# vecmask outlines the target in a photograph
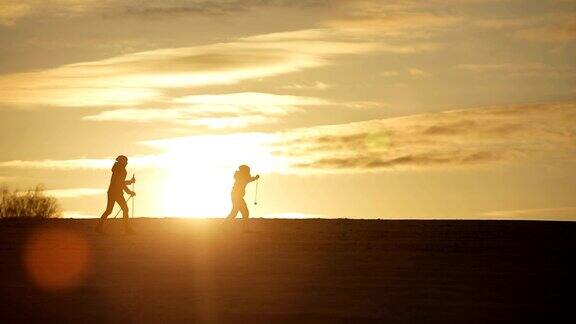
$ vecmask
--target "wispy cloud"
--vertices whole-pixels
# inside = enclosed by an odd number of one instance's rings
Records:
[[[546,65],[541,63],[494,63],[490,64],[482,63],[473,64],[460,64],[455,67],[459,69],[468,70],[476,72],[511,72],[518,73],[537,72],[541,72],[550,68]]]
[[[492,211],[480,214],[485,217],[505,219],[546,219],[573,220],[576,215],[576,207],[552,207],[550,208],[538,208],[526,209],[506,210]]]
[[[254,106],[254,109],[259,110],[258,105],[268,105],[280,107],[285,106],[308,105],[322,105],[328,102],[319,98],[306,97],[287,95],[283,95],[264,93],[245,92],[243,93],[220,94],[214,95],[195,95],[175,98],[172,102],[185,104],[213,106],[219,107],[217,106],[233,107],[237,105],[247,105]]]
[[[0,25],[9,26],[15,24],[18,19],[27,15],[31,12],[31,8],[30,4],[24,2],[19,0],[4,0],[0,8]]]
[[[46,190],[45,193],[50,196],[57,198],[77,198],[81,197],[99,195],[104,193],[105,191],[104,189],[92,188],[71,188],[69,189],[58,189]]]
[[[379,74],[383,76],[384,77],[394,77],[399,75],[400,73],[397,71],[385,71]]]
[[[89,159],[78,159],[56,160],[13,160],[0,162],[0,168],[38,169],[61,170],[84,169],[90,170],[91,169],[109,169],[113,166],[114,158],[110,157],[111,158]],[[158,164],[160,159],[158,156],[150,155],[148,156],[142,156],[130,158],[130,164],[136,167],[148,167]]]
[[[565,18],[561,18],[553,23],[520,29],[514,34],[519,38],[530,41],[541,42],[568,42],[576,40],[576,14]]]
[[[472,24],[478,27],[497,30],[521,28],[532,25],[541,21],[542,21],[542,17],[511,17],[505,18],[487,17],[470,20]]]
[[[576,70],[571,67],[556,67],[542,63],[536,62],[518,62],[514,63],[510,62],[504,63],[479,63],[459,64],[454,67],[464,71],[469,71],[474,73],[495,74],[506,77],[528,77],[532,76],[539,77],[552,77],[559,78],[572,77],[576,74]]]
[[[15,168],[38,169],[100,169],[110,167],[110,160],[104,159],[74,159],[70,160],[36,160],[30,161],[20,160],[16,160],[0,162],[0,167],[7,168]]]
[[[324,27],[285,32],[256,35],[242,38],[230,42],[196,46],[154,50],[123,55],[102,60],[76,63],[45,70],[4,75],[0,76],[0,105],[19,107],[55,106],[72,107],[130,106],[134,109],[141,105],[152,106],[156,103],[170,100],[170,89],[187,89],[197,87],[234,84],[246,80],[271,77],[332,64],[335,56],[379,52],[410,54],[437,50],[441,45],[436,42],[413,40],[420,33],[429,34],[455,23],[459,19],[422,12],[389,11],[375,5],[377,10],[365,5],[363,1],[339,1],[332,3],[325,1],[299,2],[298,6],[312,6],[319,5],[346,8],[354,3],[361,8],[352,15],[346,9],[340,18],[318,23]],[[138,2],[127,2],[124,7],[139,7],[144,12],[158,10],[162,12],[197,10],[209,12],[224,10],[238,10],[247,6],[292,6],[295,2],[285,1],[219,1],[213,2],[183,1],[149,5]],[[83,13],[95,10],[116,8],[118,3],[93,1],[85,2],[70,1],[69,6],[62,9],[66,12]],[[272,118],[247,116],[240,124],[258,120],[268,121]],[[38,2],[24,2],[32,11],[39,10]],[[61,7],[52,2],[47,2],[45,12]],[[320,90],[328,88],[325,83],[316,83],[310,86]],[[286,88],[303,89],[308,85],[287,85]],[[180,116],[190,113],[181,109],[173,113]],[[195,123],[205,124],[211,118],[203,118]],[[377,37],[357,37],[375,32]],[[156,112],[147,111],[143,114],[151,115]]]
[[[317,81],[315,82],[306,82],[293,84],[279,87],[280,89],[295,90],[325,90],[331,87],[330,85],[323,82]]]
[[[142,156],[129,159],[134,166],[171,169],[175,163],[179,165],[194,165],[199,168],[215,169],[217,165],[223,170],[236,167],[238,161],[245,161],[265,172],[294,173],[355,172],[369,172],[391,170],[409,170],[473,167],[496,163],[521,163],[525,161],[573,161],[576,151],[576,102],[566,102],[473,108],[352,123],[304,128],[275,133],[248,133],[224,135],[196,136],[148,141],[141,143],[163,151],[156,155]],[[0,162],[0,167],[60,169],[85,168],[110,168],[112,159],[81,160],[20,161]]]
[[[187,0],[181,0],[179,1],[170,1],[147,3],[142,4],[140,1],[131,2],[130,6],[126,6],[122,13],[140,16],[173,16],[192,15],[211,16],[235,14],[258,8],[267,9],[274,7],[298,7],[302,8],[319,7],[324,7],[330,5],[330,0],[302,0],[298,1],[282,0],[213,0],[209,1]]]
[[[229,127],[243,127],[253,124],[271,123],[277,121],[279,117],[300,111],[302,106],[320,106],[329,104],[329,102],[319,98],[263,93],[246,93],[221,94],[213,95],[198,95],[181,97],[173,99],[170,103],[180,105],[174,107],[155,109],[127,109],[111,110],[83,117],[84,120],[105,121],[139,122],[144,123],[161,122],[191,125],[201,125],[214,128]]]
[[[493,18],[495,17],[474,19],[470,23],[482,28],[507,31],[507,34],[518,39],[534,42],[550,43],[557,42],[570,42],[576,40],[576,15],[558,11],[544,13],[538,16],[523,16],[499,18]]]
[[[3,183],[14,181],[14,180],[18,178],[17,177],[9,176],[0,176],[0,182]]]
[[[139,144],[144,145],[159,151],[158,154],[129,157],[129,167],[141,169],[174,169],[176,164],[179,170],[185,165],[187,169],[192,166],[197,169],[203,169],[210,170],[217,166],[223,166],[228,169],[235,169],[238,165],[238,161],[245,161],[258,166],[260,170],[269,171],[280,169],[279,159],[274,158],[268,146],[275,141],[276,136],[272,134],[260,133],[236,133],[238,134],[194,136],[151,140],[139,142]],[[0,162],[0,168],[36,169],[57,170],[55,171],[110,169],[114,163],[114,157],[105,157],[98,159],[73,159],[51,160],[30,160],[26,161],[16,160]]]
[[[277,122],[279,114],[267,114],[237,115],[199,112],[195,107],[187,107],[183,108],[143,109],[125,109],[105,111],[95,115],[83,117],[83,120],[149,123],[164,123],[179,124],[191,126],[203,126],[211,128],[241,128],[256,124],[267,124]],[[298,108],[285,109],[285,114],[290,113]]]
[[[427,38],[439,31],[454,25],[463,20],[461,17],[443,14],[437,14],[427,10],[422,10],[425,6],[416,1],[392,1],[388,2],[374,1],[345,1],[340,3],[343,9],[340,17],[334,18],[324,22],[329,27],[352,32],[359,32],[363,34],[371,34],[389,37],[414,38]]]
[[[381,72],[380,75],[387,78],[403,76],[406,77],[413,79],[421,79],[429,77],[433,74],[417,68],[409,68],[404,71],[393,71],[393,70]]]
[[[414,10],[462,5],[494,2],[496,0],[433,0],[429,1],[407,0],[393,0],[389,1],[371,0],[301,0],[297,1],[289,0],[180,0],[162,1],[110,0],[105,1],[99,0],[3,0],[3,5],[0,9],[0,24],[11,25],[15,23],[20,19],[27,16],[36,17],[40,15],[64,18],[75,18],[86,16],[124,17],[129,16],[146,19],[155,18],[198,17],[208,17],[236,15],[259,9],[266,10],[276,8],[291,8],[332,10],[338,12],[355,13],[355,15],[362,15],[405,10]],[[412,22],[417,24],[422,22],[412,18]]]
[[[115,0],[30,0],[3,0],[0,10],[0,24],[11,26],[20,19],[27,16],[36,16],[40,15],[62,17],[78,17],[92,15],[111,17],[124,16],[132,16],[146,18],[170,18],[182,16],[215,16],[236,14],[259,8],[282,7],[295,7],[306,8],[331,5],[329,0],[305,0],[295,1],[273,0],[183,0],[161,1]]]
[[[235,42],[180,48],[156,50],[125,55],[99,61],[71,64],[48,70],[0,76],[0,104],[11,105],[100,106],[136,105],[148,102],[165,100],[165,90],[173,88],[186,88],[212,85],[233,84],[244,80],[274,76],[329,64],[329,59],[336,55],[365,53],[372,51],[411,51],[416,49],[403,46],[388,46],[367,42],[329,39],[335,35],[327,30],[314,32],[312,39],[307,31],[265,35],[243,38]]]
[[[338,125],[316,127],[286,132],[277,147],[276,154],[287,157],[296,168],[320,171],[357,171],[432,168],[450,168],[482,165],[487,163],[519,161],[526,159],[572,159],[576,150],[576,103],[560,103],[477,108],[451,111]]]
[[[427,72],[417,68],[410,68],[409,70],[408,68],[408,73],[412,78],[421,79],[431,76],[431,73]]]

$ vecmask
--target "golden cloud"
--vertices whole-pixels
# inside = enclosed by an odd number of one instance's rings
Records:
[[[568,42],[576,40],[576,17],[573,13],[568,14],[558,11],[544,14],[537,16],[498,18],[487,18],[473,19],[472,22],[476,26],[488,29],[504,29],[511,30],[511,35],[517,38],[533,42],[551,43],[554,42]]]
[[[576,207],[563,207],[541,208],[524,209],[510,210],[502,210],[486,212],[481,214],[484,217],[495,219],[534,219],[538,220],[552,218],[558,219],[565,220],[573,218],[576,213]]]
[[[398,35],[399,36],[411,36],[424,37],[430,34],[431,30],[443,28],[453,25],[463,20],[461,18],[452,16],[444,16],[423,12],[408,12],[402,11],[392,12],[386,11],[378,12],[373,12],[355,13],[344,18],[331,20],[325,24],[334,28],[352,31],[357,31],[373,33],[384,33],[388,36]]]
[[[130,159],[130,163],[140,167],[169,168],[175,163],[209,169],[218,164],[222,169],[234,168],[239,161],[247,161],[262,171],[284,173],[371,172],[390,170],[438,169],[460,167],[473,167],[495,163],[520,163],[524,161],[574,161],[576,150],[576,102],[566,102],[473,108],[352,123],[304,128],[275,133],[245,133],[225,135],[196,136],[149,141],[142,143],[161,150],[158,155],[142,156]],[[110,168],[112,159],[81,160],[13,161],[0,162],[0,167],[61,169],[80,168]]]
[[[99,195],[104,193],[105,191],[104,189],[94,188],[72,188],[68,189],[58,189],[46,190],[45,192],[47,195],[62,199],[63,198],[75,198],[89,196]]]
[[[367,171],[430,168],[463,167],[487,164],[486,163],[519,161],[523,159],[572,159],[576,150],[576,102],[562,103],[488,107],[466,109],[338,125],[314,127],[285,132],[276,146],[275,154],[287,158],[290,164],[299,169],[309,169],[313,172],[324,171]]]
[[[302,106],[319,106],[328,104],[329,102],[318,98],[262,93],[238,93],[211,95],[198,95],[175,98],[170,102],[180,106],[165,108],[159,108],[123,109],[104,111],[97,114],[83,117],[84,120],[135,122],[145,123],[158,122],[207,126],[213,128],[236,127],[245,127],[250,125],[276,122],[279,117],[300,111]]]
[[[98,61],[71,64],[48,70],[0,76],[0,104],[28,106],[35,105],[47,105],[73,107],[84,106],[109,106],[136,105],[152,101],[162,101],[166,90],[173,88],[185,88],[238,83],[243,80],[267,77],[325,65],[329,63],[329,59],[335,55],[356,54],[379,50],[402,51],[411,51],[407,48],[386,48],[374,43],[342,40],[313,39],[304,31],[285,35],[274,34],[266,36],[247,37],[234,42],[191,47],[157,50],[130,54]],[[315,32],[315,37],[331,37],[330,32]]]
[[[56,160],[32,160],[28,161],[22,160],[16,160],[0,162],[0,168],[11,168],[34,169],[65,170],[82,169],[86,170],[95,169],[109,169],[113,166],[115,158],[109,157],[111,158],[88,159],[82,158],[78,159]],[[157,156],[150,155],[148,156],[143,156],[130,158],[130,164],[136,167],[142,168],[157,165],[160,158]]]
[[[62,17],[76,17],[84,15],[129,16],[149,17],[198,16],[216,16],[242,12],[257,8],[274,7],[312,7],[329,5],[331,0],[302,0],[298,1],[258,0],[212,0],[208,1],[196,0],[153,1],[123,0],[3,0],[0,10],[0,25],[13,25],[18,20],[27,16],[33,16],[44,15]]]
[[[27,15],[31,12],[31,6],[27,3],[17,0],[5,0],[0,7],[0,25],[9,26],[13,25],[19,19]]]
[[[558,23],[541,26],[536,26],[522,29],[517,31],[515,35],[520,38],[530,41],[541,42],[567,42],[576,40],[576,16],[572,16],[564,19],[559,19]]]

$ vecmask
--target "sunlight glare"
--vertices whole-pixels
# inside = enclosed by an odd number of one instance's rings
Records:
[[[148,144],[165,149],[162,161],[163,167],[168,171],[160,194],[162,203],[161,208],[166,217],[225,217],[230,207],[230,198],[229,194],[233,183],[233,174],[240,164],[247,164],[251,166],[253,174],[260,174],[272,171],[273,167],[278,167],[278,161],[272,154],[267,144],[274,138],[270,135],[254,133],[206,136],[199,136],[147,142]]]

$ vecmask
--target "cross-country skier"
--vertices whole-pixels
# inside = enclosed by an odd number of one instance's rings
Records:
[[[125,180],[127,174],[126,167],[128,163],[128,157],[121,155],[117,157],[112,169],[112,174],[107,196],[107,204],[106,209],[102,215],[95,229],[96,232],[101,233],[103,232],[103,224],[112,211],[115,203],[118,203],[123,212],[124,232],[128,234],[134,233],[128,221],[129,215],[129,210],[123,195],[123,191],[124,191],[131,196],[135,196],[137,194],[128,188],[128,185],[135,183],[134,175],[131,180]]]
[[[238,212],[240,212],[244,220],[247,221],[249,217],[249,211],[246,203],[244,199],[245,193],[245,189],[248,183],[259,179],[259,175],[252,177],[250,174],[250,167],[246,165],[241,165],[235,173],[234,175],[235,181],[231,194],[232,202],[232,209],[230,213],[227,218],[232,219],[236,217]]]

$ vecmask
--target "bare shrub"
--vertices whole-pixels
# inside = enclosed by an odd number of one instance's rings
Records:
[[[2,186],[0,189],[0,218],[20,218],[24,217],[29,218],[55,218],[61,216],[61,208],[56,198],[46,195],[43,187],[39,186],[25,191],[20,191],[16,190],[10,191],[7,186]]]

